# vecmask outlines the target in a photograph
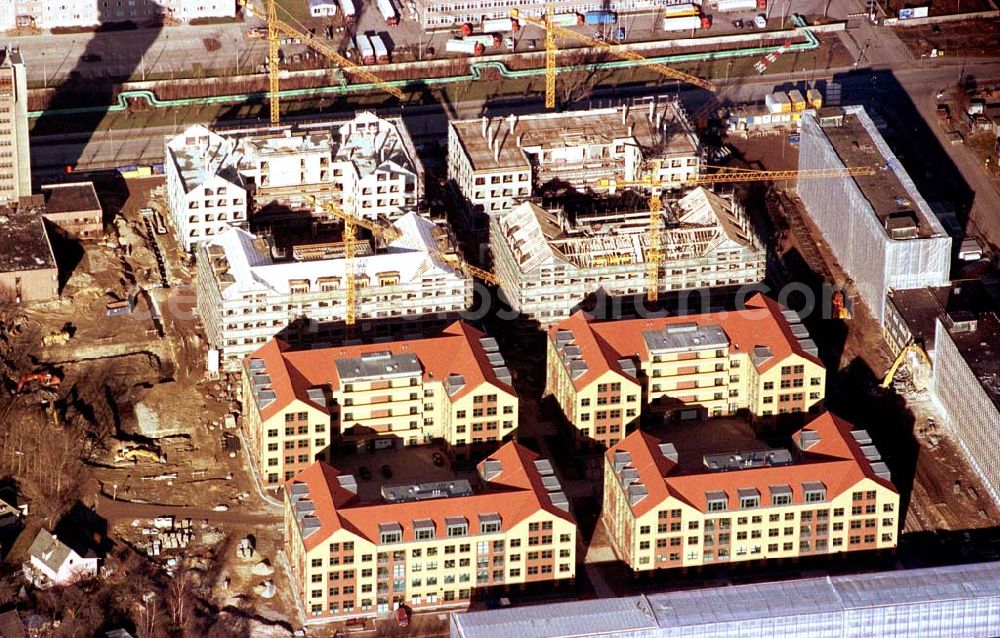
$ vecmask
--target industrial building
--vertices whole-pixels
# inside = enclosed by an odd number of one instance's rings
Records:
[[[294,342],[299,335],[319,344],[342,334],[347,313],[346,266],[342,242],[324,243],[315,252],[308,246],[297,247],[284,259],[277,258],[269,242],[238,228],[230,228],[198,247],[198,309],[205,328],[209,347],[220,351],[223,369],[237,371],[240,360],[277,334]],[[410,212],[392,224],[400,236],[384,246],[373,240],[358,239],[354,271],[357,320],[376,319],[408,323],[413,333],[431,327],[467,308],[472,301],[472,280],[440,259],[437,254],[454,255],[454,242],[446,230]],[[372,323],[365,322],[359,336],[371,336]]]
[[[105,23],[126,21],[139,22],[168,19],[187,21],[197,18],[218,17],[236,17],[236,0],[131,0],[124,2],[117,0],[7,0],[0,11],[0,28],[6,30],[21,26],[32,26],[44,29],[72,27],[89,27]]]
[[[493,448],[516,433],[519,403],[511,385],[511,375],[494,339],[459,321],[433,337],[400,341],[295,351],[275,338],[245,359],[242,370],[243,422],[252,460],[257,464],[265,486],[276,488],[321,455],[329,462],[333,457],[333,446],[378,448],[411,446],[442,440],[456,463],[466,461],[471,447],[483,448],[482,443]]]
[[[963,451],[970,465],[979,476],[994,502],[1000,505],[1000,448],[996,443],[996,435],[1000,428],[1000,321],[993,310],[976,314],[969,312],[956,311],[937,315],[935,322],[932,381],[932,394],[934,401],[944,418],[946,428]]]
[[[80,240],[91,241],[99,239],[103,233],[103,212],[93,182],[81,182],[47,185],[42,186],[45,208],[44,218],[60,232],[69,237]]]
[[[373,487],[320,461],[310,466],[285,485],[285,549],[291,568],[293,586],[310,623],[383,615],[403,605],[414,611],[467,607],[474,593],[528,587],[551,587],[557,582],[571,582],[575,576],[577,532],[567,498],[548,460],[511,441],[480,463],[472,480],[452,476],[431,483],[380,485],[376,494]]]
[[[609,446],[617,445],[644,412],[654,416],[651,421],[684,421],[702,418],[733,415],[745,411],[760,417],[810,411],[824,398],[826,373],[815,345],[795,311],[783,310],[776,302],[758,294],[747,301],[743,310],[694,315],[599,322],[580,312],[548,330],[545,395],[555,398],[579,441]]]
[[[31,175],[28,130],[28,96],[25,65],[19,49],[15,47],[0,48],[0,146],[6,150],[0,154],[0,203],[17,204],[21,198],[31,196]]]
[[[249,217],[267,225],[281,224],[290,220],[326,217],[311,199],[330,201],[370,220],[382,217],[393,220],[416,208],[423,194],[423,169],[408,133],[400,118],[383,118],[364,110],[348,121],[303,123],[292,127],[236,129],[212,132],[199,124],[166,141],[166,175],[171,215],[187,250],[232,225],[246,227]]]
[[[533,202],[524,202],[490,219],[490,244],[494,266],[505,301],[522,316],[548,326],[569,316],[588,296],[601,291],[610,296],[640,295],[647,287],[646,262],[649,258],[649,210],[570,216],[562,209],[546,210]],[[727,287],[759,283],[765,277],[766,253],[741,205],[730,195],[720,195],[700,187],[677,199],[665,199],[659,256],[663,275],[658,279],[661,292],[710,289],[716,292]]]
[[[746,423],[709,422],[666,429],[666,442],[645,431],[635,431],[605,453],[602,521],[617,557],[635,571],[698,567],[711,564],[786,558],[801,558],[852,551],[893,549],[897,544],[899,494],[890,480],[890,473],[867,433],[826,412],[792,435],[788,447],[773,447],[758,440]]]
[[[611,598],[451,614],[450,638],[494,638],[498,636],[516,636],[520,638],[584,638],[594,636],[619,636],[661,638],[772,638],[778,636],[808,636],[812,638],[842,638],[849,635],[883,638],[989,638],[1000,634],[1000,561],[849,575],[824,576],[775,582],[723,586],[619,598]]]
[[[417,19],[425,30],[448,29],[468,23],[478,27],[485,20],[510,18],[511,8],[517,8],[522,15],[539,19],[544,18],[546,11],[546,3],[532,1],[526,2],[486,0],[416,0]],[[573,18],[573,25],[577,14],[589,11],[612,11],[616,13],[652,13],[667,5],[672,4],[669,0],[612,0],[608,2],[592,1],[586,2],[558,0],[551,3],[556,14],[567,14]]]
[[[50,241],[44,225],[41,208],[27,206],[0,208],[0,301],[17,303],[43,301],[59,298],[58,269]]]
[[[862,106],[824,108],[802,113],[799,170],[834,169],[863,166],[877,167],[876,174],[850,177],[798,180],[797,189],[805,207],[844,270],[853,280],[857,291],[880,325],[885,321],[886,297],[889,291],[942,285],[948,282],[951,254],[951,239],[882,137]]]
[[[450,121],[448,132],[448,176],[456,185],[468,203],[472,227],[483,228],[490,217],[511,209],[518,201],[550,190],[586,192],[597,190],[601,179],[635,180],[645,176],[661,181],[665,188],[677,187],[699,175],[702,149],[681,104],[671,99],[657,99],[644,104],[517,116]],[[647,171],[652,160],[660,160],[655,171]]]

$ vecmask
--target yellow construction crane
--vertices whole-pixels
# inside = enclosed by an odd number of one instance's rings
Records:
[[[327,213],[342,220],[344,224],[343,241],[344,239],[346,298],[346,317],[345,322],[349,327],[356,322],[356,292],[355,283],[356,227],[360,226],[367,229],[375,236],[387,244],[399,239],[402,235],[396,228],[386,223],[375,222],[347,212],[329,200],[321,201],[310,195],[305,195],[306,201],[320,206]],[[492,285],[499,285],[499,278],[490,272],[467,263],[456,255],[447,254],[433,248],[428,248],[428,254],[454,269]]]
[[[660,193],[665,186],[695,186],[707,184],[741,182],[772,181],[795,179],[809,179],[873,175],[879,170],[873,166],[847,167],[840,169],[822,169],[808,170],[768,171],[726,167],[704,166],[719,171],[714,173],[700,173],[695,177],[672,182],[664,182],[658,177],[660,164],[654,161],[651,165],[652,169],[646,176],[636,180],[610,179],[597,180],[597,187],[615,189],[633,187],[646,188],[650,190],[649,201],[650,217],[646,269],[647,284],[646,297],[649,302],[657,301],[659,293],[659,268],[661,255],[661,246],[662,202]]]
[[[900,366],[904,363],[908,352],[915,352],[928,366],[932,366],[931,362],[925,351],[920,346],[911,343],[901,350],[890,368],[887,372],[881,384],[882,389],[887,389],[891,384]]]
[[[266,21],[267,25],[270,114],[271,125],[277,125],[280,121],[280,97],[278,61],[281,35],[299,39],[305,44],[334,62],[341,68],[361,77],[402,101],[406,98],[404,93],[378,76],[339,54],[336,50],[317,39],[305,29],[299,29],[277,18],[276,0],[266,0],[266,12],[263,13],[250,4],[250,0],[239,0],[240,5],[253,15]]]
[[[616,45],[603,42],[559,25],[553,24],[554,6],[547,3],[545,18],[541,19],[526,16],[517,9],[511,9],[511,17],[522,23],[535,25],[545,30],[546,36],[546,108],[554,108],[556,103],[556,55],[557,51],[556,36],[573,39],[606,52],[620,59],[639,62],[645,67],[653,70],[671,79],[682,81],[712,91],[716,89],[711,82],[648,60],[625,45]]]

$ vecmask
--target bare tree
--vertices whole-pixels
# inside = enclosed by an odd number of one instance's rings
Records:
[[[183,569],[170,580],[167,590],[167,603],[169,608],[172,623],[186,634],[196,602],[191,572],[187,569]]]

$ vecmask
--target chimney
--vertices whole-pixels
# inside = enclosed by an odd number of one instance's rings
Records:
[[[649,110],[648,119],[652,122],[654,118],[655,110],[655,103],[651,101],[649,104]]]
[[[514,113],[508,116],[508,123],[510,134],[514,133],[517,122],[517,117]]]
[[[621,108],[622,120],[622,125],[626,125],[626,122],[628,111],[627,105],[623,105]]]
[[[516,138],[516,141],[518,148],[522,148],[522,144],[523,134],[519,134]]]
[[[489,147],[492,149],[494,140],[496,134],[492,126],[488,126],[486,130],[486,134],[485,136]]]
[[[499,163],[499,157],[501,148],[501,144],[499,139],[497,139],[496,142],[494,150],[494,160]]]
[[[482,136],[487,139],[488,125],[488,120],[484,115],[481,119],[482,128]]]
[[[628,137],[632,137],[633,135],[634,126],[631,124],[629,124],[628,127]]]

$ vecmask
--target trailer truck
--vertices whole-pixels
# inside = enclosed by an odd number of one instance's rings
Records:
[[[664,18],[662,22],[664,32],[695,30],[709,28],[711,24],[710,17],[694,15],[692,16],[681,16]]]
[[[480,43],[485,47],[499,47],[502,43],[502,37],[498,34],[472,34],[463,39],[467,41],[472,41]]]
[[[384,19],[387,26],[393,26],[397,25],[399,21],[399,17],[391,1],[392,0],[377,0],[377,7]]]
[[[375,61],[379,64],[386,64],[390,62],[390,56],[387,47],[382,38],[378,35],[372,35],[370,39],[374,52]]]
[[[445,46],[445,51],[451,53],[460,53],[470,55],[483,55],[485,48],[483,44],[475,40],[467,39],[454,38],[446,41]]]
[[[353,0],[338,0],[338,3],[341,9],[344,21],[347,25],[353,24],[356,18],[356,11]]]
[[[518,32],[520,29],[520,24],[518,20],[510,18],[505,18],[501,19],[491,19],[483,20],[482,25],[482,31],[488,33],[497,33]]]
[[[359,34],[356,36],[357,46],[361,60],[363,64],[374,64],[376,61],[374,48],[368,36],[363,34]]]
[[[688,3],[681,4],[669,5],[662,7],[662,13],[665,18],[669,18],[687,16],[696,16],[700,14],[700,10],[698,6]]]
[[[757,10],[766,8],[766,0],[718,0],[717,10],[720,12],[729,12]]]

